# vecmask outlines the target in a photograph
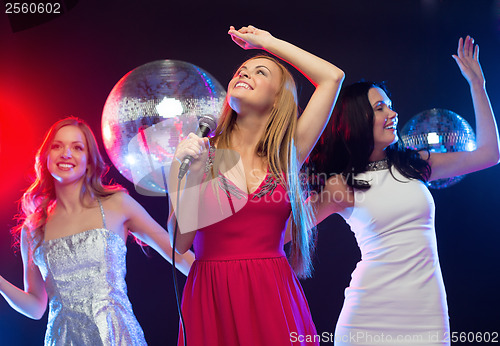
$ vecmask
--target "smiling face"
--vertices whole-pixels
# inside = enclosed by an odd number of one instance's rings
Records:
[[[269,59],[263,58],[255,58],[247,61],[240,67],[228,86],[228,102],[232,109],[239,114],[249,109],[256,110],[262,112],[268,112],[273,106],[276,100],[276,96],[281,85],[282,73],[278,65]]]
[[[49,147],[47,158],[47,168],[56,181],[63,184],[73,183],[82,180],[86,173],[88,166],[88,151],[86,138],[83,132],[76,126],[69,125],[63,127],[58,130],[52,142]]]
[[[374,87],[368,91],[368,98],[374,112],[373,125],[374,151],[375,154],[383,152],[384,149],[398,141],[397,129],[398,114],[392,110],[392,102],[382,88]]]

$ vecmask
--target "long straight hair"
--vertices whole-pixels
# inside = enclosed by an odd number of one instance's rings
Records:
[[[271,173],[288,191],[290,198],[293,218],[292,227],[292,240],[289,257],[290,264],[298,276],[302,278],[310,277],[312,270],[312,263],[311,259],[314,248],[313,234],[314,228],[314,220],[312,210],[305,202],[304,188],[299,181],[299,167],[295,141],[295,134],[298,117],[296,85],[292,75],[278,60],[266,55],[259,55],[247,60],[262,59],[267,59],[275,63],[282,70],[279,90],[277,94],[275,103],[265,125],[265,130],[256,147],[256,154],[264,159],[268,165]],[[236,122],[237,114],[229,105],[227,98],[224,103],[219,123],[211,140],[213,144],[217,143],[218,150],[231,148],[231,133],[237,126]],[[212,175],[218,170],[212,170]]]
[[[317,173],[324,174],[328,177],[334,174],[343,174],[346,178],[348,185],[355,188],[366,189],[370,187],[369,183],[355,178],[356,174],[365,172],[369,162],[369,158],[374,148],[373,126],[374,122],[374,112],[368,98],[368,93],[371,88],[379,87],[388,94],[385,84],[362,81],[345,87],[341,90],[338,101],[333,111],[332,116],[326,128],[312,152],[310,162],[311,169]],[[390,167],[394,167],[405,177],[411,179],[417,179],[425,182],[430,178],[431,168],[428,162],[422,159],[417,151],[405,148],[402,142],[399,140],[386,149],[387,158]]]
[[[80,192],[80,199],[83,205],[86,195],[92,199],[107,197],[119,191],[126,191],[119,185],[104,185],[102,179],[108,168],[101,155],[94,134],[86,123],[82,120],[75,117],[69,117],[58,121],[49,129],[42,144],[36,154],[34,167],[35,173],[35,179],[31,185],[23,195],[20,202],[21,206],[21,210],[18,218],[19,223],[12,231],[18,243],[23,229],[27,232],[27,237],[30,248],[33,252],[40,245],[44,238],[45,226],[49,214],[54,205],[56,198],[54,179],[48,169],[47,164],[47,160],[52,143],[58,131],[65,126],[74,126],[79,128],[83,132],[88,150],[88,167],[84,177],[82,188]]]

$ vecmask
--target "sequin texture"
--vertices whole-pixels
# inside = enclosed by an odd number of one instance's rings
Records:
[[[49,301],[49,312],[47,329],[45,337],[45,345],[146,345],[143,332],[133,313],[132,307],[128,298],[125,280],[126,268],[126,245],[119,235],[107,229],[105,224],[104,213],[101,206],[104,228],[94,229],[57,239],[45,241],[34,252],[34,262],[39,268],[45,283]]]

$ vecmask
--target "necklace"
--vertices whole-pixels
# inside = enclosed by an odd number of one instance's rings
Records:
[[[388,159],[386,158],[380,160],[371,162],[366,166],[366,171],[375,171],[387,169],[389,168]]]

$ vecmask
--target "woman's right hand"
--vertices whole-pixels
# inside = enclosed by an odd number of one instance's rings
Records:
[[[178,226],[176,249],[179,253],[185,253],[192,246],[198,225],[198,220],[199,188],[202,181],[208,156],[209,141],[208,138],[201,138],[193,133],[189,133],[187,137],[179,143],[176,149],[170,170],[168,188],[170,215],[168,223],[168,228],[171,238],[173,238],[176,223]],[[189,154],[193,159],[191,165],[182,183],[178,178],[179,169],[182,162]]]
[[[188,172],[199,174],[204,172],[204,168],[208,157],[209,139],[205,137],[202,138],[193,133],[189,133],[187,137],[179,143],[174,154],[174,157],[180,165],[187,156],[192,156],[192,162]]]
[[[44,314],[46,310],[48,300],[44,281],[37,265],[33,261],[29,248],[27,237],[27,232],[24,228],[21,232],[21,255],[23,263],[24,291],[18,288],[0,276],[0,293],[6,300],[11,307],[20,313],[32,319],[40,319]]]

